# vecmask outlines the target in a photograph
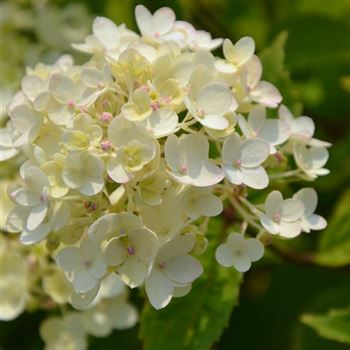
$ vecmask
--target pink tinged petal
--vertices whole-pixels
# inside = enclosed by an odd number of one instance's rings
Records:
[[[312,231],[313,230],[322,230],[327,226],[327,222],[322,216],[315,214],[313,214],[305,218],[305,220]]]
[[[250,238],[246,240],[245,245],[245,252],[246,254],[252,262],[258,261],[259,260],[263,257],[264,253],[264,246],[258,239]]]
[[[50,230],[50,225],[46,223],[42,223],[44,224],[39,225],[35,230],[31,231],[24,229],[20,237],[20,240],[23,244],[28,245],[35,244],[41,241],[42,240],[49,234]]]
[[[167,306],[170,302],[173,296],[174,292],[174,288],[173,284],[169,278],[165,274],[162,270],[156,269],[158,270],[153,270],[151,274],[147,279],[145,283],[145,287],[148,298],[151,304],[154,308],[158,310],[163,308]]]
[[[301,232],[301,221],[287,222],[282,221],[280,225],[280,231],[279,235],[286,238],[293,238],[298,236]]]
[[[241,163],[242,167],[253,168],[258,166],[266,160],[269,154],[269,150],[270,150],[269,146],[267,142],[259,139],[248,139],[243,142],[241,146]]]
[[[243,273],[248,271],[249,270],[251,266],[251,262],[248,257],[244,255],[236,256],[234,254],[233,259],[233,265],[236,270]]]
[[[250,95],[253,101],[260,103],[268,107],[275,108],[276,108],[281,101],[282,101],[282,97],[281,95],[275,86],[268,82],[264,81],[260,81],[256,86],[251,92]]]
[[[269,179],[265,169],[261,166],[254,168],[242,168],[242,182],[249,187],[256,189],[263,189],[267,187],[269,182]]]
[[[147,268],[147,263],[142,260],[135,255],[130,255],[124,262],[123,264],[118,267],[118,272],[121,278],[130,288],[134,288],[139,286],[143,283],[146,276]]]
[[[280,230],[279,224],[278,224],[272,220],[266,215],[264,214],[260,216],[260,219],[261,223],[263,226],[269,233],[274,234],[278,234]]]
[[[283,199],[281,192],[277,191],[272,191],[267,197],[264,205],[267,216],[273,219],[277,213],[280,213],[282,209]]]
[[[243,176],[241,170],[237,168],[230,166],[223,166],[224,171],[227,179],[233,184],[237,185],[241,185],[243,182]]]
[[[189,255],[185,255],[166,261],[164,268],[165,273],[174,281],[178,283],[183,284],[191,283],[203,273],[203,268],[201,264],[196,259]]]
[[[181,235],[176,237],[170,241],[164,244],[160,249],[157,259],[160,261],[165,261],[176,258],[176,257],[186,255],[192,250],[195,244],[195,240],[193,236],[191,235]]]
[[[85,293],[91,291],[98,284],[98,280],[93,277],[86,268],[82,268],[79,270],[74,272],[72,283],[75,291],[81,293]]]
[[[58,265],[66,272],[73,272],[83,265],[83,258],[81,254],[80,249],[76,247],[65,247],[58,252],[55,259]]]
[[[282,208],[281,217],[283,221],[291,222],[299,219],[303,216],[305,209],[305,208],[303,204],[300,200],[294,199],[287,199],[283,201]]]
[[[108,244],[104,250],[103,252],[103,256],[106,263],[111,266],[117,266],[124,262],[128,256],[127,251],[125,244],[121,242],[119,238],[113,238]]]
[[[30,231],[32,231],[36,229],[44,220],[46,216],[48,209],[48,207],[46,203],[42,203],[32,209],[28,217],[27,222],[26,228]]]
[[[233,251],[231,247],[227,244],[226,243],[222,244],[216,249],[215,256],[216,259],[219,264],[225,267],[228,267],[233,266],[234,261],[233,256]]]
[[[149,261],[156,255],[157,251],[157,236],[151,231],[147,229],[142,228],[138,229],[135,229],[129,232],[128,236],[133,249],[136,255],[141,259],[145,261]]]

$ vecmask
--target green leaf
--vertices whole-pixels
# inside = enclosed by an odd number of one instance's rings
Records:
[[[305,324],[311,327],[318,332],[320,336],[333,340],[345,343],[350,344],[350,309],[343,310],[332,310],[326,314],[322,315],[316,314],[306,314],[302,316],[301,321]]]
[[[302,108],[300,101],[299,91],[293,83],[288,72],[284,66],[285,56],[285,47],[288,37],[288,33],[285,31],[280,33],[270,46],[262,51],[259,55],[263,65],[263,79],[273,83],[280,91],[283,97],[283,104],[286,104],[290,108],[293,113],[297,114],[301,112]]]
[[[224,229],[218,221],[211,220],[207,235],[210,245],[205,255],[206,260],[202,262],[206,271],[200,279],[194,282],[192,291],[187,295],[181,298],[173,300],[164,310],[156,311],[148,303],[142,312],[140,335],[144,342],[144,350],[209,350],[218,339],[227,325],[233,308],[238,302],[239,287],[242,280],[241,274],[232,269],[227,269],[219,266],[214,257],[215,248],[219,243],[219,238]]]
[[[324,265],[337,267],[346,265],[350,263],[350,188],[343,195],[336,207],[328,226],[321,236],[320,245],[320,251],[316,254],[315,258],[318,263]]]

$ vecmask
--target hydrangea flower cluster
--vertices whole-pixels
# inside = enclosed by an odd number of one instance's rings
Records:
[[[122,328],[135,323],[136,311],[126,302],[124,287],[134,288],[144,286],[151,305],[158,310],[166,307],[172,298],[185,296],[204,270],[196,256],[205,253],[207,245],[205,234],[208,218],[220,215],[227,202],[241,215],[244,229],[240,232],[232,232],[216,251],[216,260],[225,267],[233,266],[243,273],[264,254],[263,235],[291,238],[326,226],[325,220],[316,214],[317,194],[312,188],[302,189],[291,198],[285,200],[279,191],[273,190],[273,182],[286,178],[300,178],[312,180],[329,172],[324,167],[328,158],[328,143],[313,138],[315,127],[311,117],[296,117],[281,103],[282,97],[276,87],[262,79],[262,65],[256,54],[253,38],[245,37],[234,44],[228,39],[213,39],[209,33],[196,30],[188,23],[176,20],[172,9],[162,8],[152,14],[141,4],[135,10],[136,19],[141,35],[99,16],[94,20],[92,32],[83,43],[73,45],[76,49],[91,55],[89,61],[82,66],[74,65],[70,56],[63,56],[52,66],[40,64],[28,69],[19,91],[8,106],[10,121],[1,132],[1,158],[8,159],[23,151],[27,159],[20,168],[21,183],[9,187],[8,192],[14,206],[7,219],[6,231],[19,234],[23,245],[38,246],[54,259],[50,264],[68,291],[64,300],[78,309],[86,309],[82,329],[72,331],[71,322],[76,328],[75,313],[66,315],[65,321],[53,319],[42,325],[43,337],[48,344],[59,340],[77,342],[76,348],[84,348],[84,336],[76,338],[80,334],[107,334],[114,328]],[[255,205],[248,200],[250,191],[269,189],[273,191],[268,194],[264,205]],[[108,310],[98,328],[94,323],[101,310]],[[211,51],[222,47],[224,58],[214,56]],[[50,279],[43,284],[49,289],[58,282]],[[104,292],[107,284],[119,293]],[[129,315],[120,321],[118,314]]]

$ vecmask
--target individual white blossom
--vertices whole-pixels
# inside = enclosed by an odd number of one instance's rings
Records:
[[[329,170],[323,167],[327,162],[329,157],[329,153],[327,148],[323,147],[313,146],[308,146],[304,144],[295,144],[293,148],[293,152],[295,160],[298,166],[309,178],[314,179],[321,176],[329,174]]]
[[[102,257],[100,246],[96,243],[85,238],[81,243],[79,247],[63,247],[58,253],[55,258],[58,264],[66,273],[74,288],[78,292],[87,292],[93,289],[98,283],[106,271],[107,267]]]
[[[267,173],[261,164],[267,159],[269,152],[269,144],[260,139],[248,139],[242,142],[240,136],[236,133],[234,133],[225,140],[222,151],[222,159],[223,163],[222,167],[228,180],[232,183],[238,185],[244,184],[255,189],[261,189],[267,187],[269,181]]]
[[[102,191],[104,184],[104,165],[101,159],[94,155],[93,155],[86,151],[77,151],[73,150],[68,154],[64,162],[62,174],[62,178],[67,187],[74,189],[76,189],[83,194],[89,196],[94,195]]]
[[[287,141],[290,135],[290,130],[289,126],[285,121],[277,119],[266,119],[266,109],[262,106],[257,106],[252,108],[251,112],[249,114],[247,119],[242,116],[243,115],[238,115],[238,123],[242,132],[246,138],[259,138],[269,143],[270,147],[270,153],[272,154],[277,152],[275,146],[282,144]]]
[[[157,309],[161,309],[168,305],[174,295],[176,287],[186,286],[191,283],[202,274],[203,270],[202,266],[196,259],[189,255],[194,246],[195,242],[193,236],[189,235],[179,236],[166,243],[161,247],[153,264],[150,274],[146,280],[145,283],[146,292],[152,306]]]
[[[187,108],[193,117],[197,120],[204,126],[217,130],[222,130],[229,126],[228,120],[223,116],[227,113],[232,112],[238,107],[234,99],[232,94],[227,86],[221,83],[212,83],[202,87],[194,98],[193,100],[186,98],[184,100]]]
[[[315,126],[314,122],[311,118],[306,116],[302,116],[295,118],[290,111],[284,104],[279,107],[279,118],[287,123],[290,129],[290,138],[296,141],[314,146],[324,147],[328,147],[331,145],[330,143],[313,138],[315,130]]]
[[[173,135],[169,136],[165,144],[165,158],[167,163],[170,168],[170,175],[178,182],[199,187],[211,186],[221,181],[224,176],[222,170],[214,164],[208,159],[209,148],[209,144],[207,140],[204,136],[197,134],[192,134],[190,135],[183,135],[178,138]]]
[[[245,239],[243,235],[238,233],[232,233],[227,237],[227,242],[220,245],[216,250],[215,255],[216,259],[221,265],[225,267],[229,267],[233,266],[237,271],[241,272],[245,272],[249,270],[252,262],[256,262],[262,258],[264,253],[264,246],[258,239],[252,238]]]
[[[267,197],[264,205],[265,213],[260,215],[260,220],[263,226],[269,233],[279,235],[286,238],[293,238],[299,235],[302,229],[301,219],[305,212],[305,207],[302,201],[296,198],[290,199],[283,199],[282,194],[278,191],[272,191]]]
[[[304,205],[305,209],[303,217],[301,219],[302,230],[306,232],[310,232],[312,230],[321,230],[325,228],[327,224],[326,220],[321,216],[314,213],[316,209],[318,200],[317,193],[313,188],[303,188],[294,194],[293,198],[300,200]]]

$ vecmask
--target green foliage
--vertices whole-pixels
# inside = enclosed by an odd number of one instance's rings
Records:
[[[311,327],[319,333],[323,337],[345,343],[350,344],[350,309],[346,309],[344,310],[332,310],[327,313],[322,315],[316,314],[306,314],[302,316],[301,321],[305,324]]]
[[[322,234],[320,242],[320,251],[316,256],[316,260],[318,263],[330,266],[343,266],[350,263],[350,189],[348,189],[339,201],[333,214],[326,230]]]
[[[165,349],[170,350],[209,350],[214,342],[218,341],[225,327],[227,327],[230,316],[233,308],[238,302],[239,287],[242,279],[240,274],[232,269],[226,269],[219,266],[216,262],[214,256],[215,248],[218,244],[223,228],[217,221],[209,225],[208,234],[210,245],[203,262],[207,271],[200,280],[196,281],[190,294],[183,298],[173,300],[170,305],[163,310],[159,311],[154,310],[147,304],[144,309],[141,319],[141,337],[144,341],[144,350],[161,350]]]
[[[288,70],[286,70],[284,62],[285,60],[285,47],[288,37],[288,33],[285,31],[279,34],[269,47],[262,50],[259,56],[263,65],[263,78],[277,86],[283,93],[283,103],[287,105],[296,115],[300,113],[302,109],[302,106],[300,102],[299,90],[296,88],[291,79]]]

